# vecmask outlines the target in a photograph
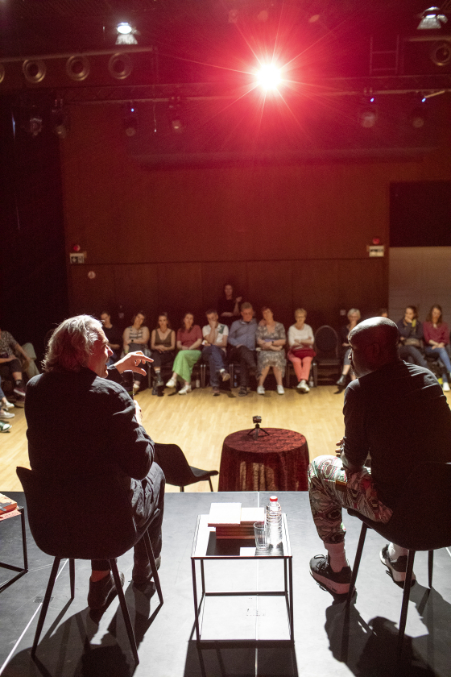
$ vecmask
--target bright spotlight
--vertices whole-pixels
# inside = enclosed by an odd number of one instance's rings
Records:
[[[139,34],[137,30],[130,23],[126,22],[120,22],[116,27],[117,34],[116,45],[134,45],[138,44],[135,35]]]
[[[258,84],[267,90],[273,89],[277,88],[281,81],[281,77],[280,70],[273,64],[268,64],[263,66],[257,74]]]
[[[126,35],[132,33],[132,29],[131,25],[127,22],[122,22],[117,25],[117,32],[121,34]]]

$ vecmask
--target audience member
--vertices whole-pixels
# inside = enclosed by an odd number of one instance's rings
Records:
[[[351,349],[348,337],[349,333],[356,327],[361,317],[360,310],[353,308],[349,310],[347,315],[349,323],[341,328],[340,331],[340,335],[342,342],[342,350],[341,350],[343,361],[342,373],[336,385],[342,388],[346,386],[348,375],[351,368],[350,357]],[[355,376],[351,371],[351,380],[354,380]]]
[[[15,414],[8,411],[8,409],[13,407],[14,405],[8,402],[4,393],[1,387],[1,376],[0,378],[0,421],[8,420],[9,419],[14,418]],[[0,432],[4,432],[1,429]]]
[[[225,363],[227,340],[229,330],[226,324],[218,323],[218,311],[211,309],[206,312],[208,324],[202,328],[203,340],[202,344],[203,346],[202,354],[205,361],[209,363],[210,377],[210,384],[212,388],[214,396],[219,396],[219,374],[224,382],[230,379],[230,375],[226,369]]]
[[[55,331],[50,340],[44,363],[44,373],[29,381],[25,409],[28,427],[28,449],[31,468],[44,475],[51,474],[53,478],[69,481],[76,477],[81,483],[84,477],[98,477],[99,482],[120,482],[127,491],[133,512],[136,530],[141,537],[134,547],[134,564],[131,581],[138,587],[147,585],[151,577],[151,569],[142,535],[147,531],[159,566],[162,541],[161,528],[163,517],[165,479],[162,470],[154,460],[155,451],[154,443],[142,426],[141,410],[119,383],[113,383],[126,368],[145,375],[139,364],[151,361],[140,352],[127,355],[108,372],[106,365],[111,352],[100,322],[89,316],[83,315],[65,320]],[[102,609],[116,591],[108,560],[91,562],[92,570],[89,587],[88,604],[91,609]],[[125,577],[121,574],[122,585]]]
[[[349,340],[352,350],[352,366],[357,378],[346,388],[344,407],[345,436],[338,444],[337,456],[321,456],[314,459],[309,468],[309,495],[313,519],[319,536],[323,542],[328,555],[316,555],[310,562],[311,575],[325,588],[333,593],[342,594],[349,592],[351,573],[345,551],[345,529],[342,523],[342,507],[351,508],[374,521],[386,523],[390,520],[408,476],[423,462],[451,462],[451,413],[446,400],[434,375],[429,370],[399,360],[397,349],[399,334],[396,325],[391,320],[378,317],[363,321],[350,332]],[[408,550],[390,542],[381,549],[380,558],[395,582],[400,585],[405,581]],[[371,471],[364,463],[371,452]]]
[[[427,368],[427,362],[421,351],[422,347],[423,331],[422,323],[418,319],[417,308],[412,305],[406,307],[404,317],[397,324],[400,335],[399,356],[404,360],[418,365]]]
[[[451,376],[451,365],[450,358],[446,349],[449,344],[450,335],[447,323],[443,322],[442,313],[442,309],[440,305],[436,304],[431,309],[423,325],[424,337],[426,345],[425,350],[426,355],[432,355],[439,358],[442,362],[446,370],[443,374],[443,390],[448,392],[450,390],[448,376]]]
[[[228,342],[232,347],[230,354],[230,359],[239,363],[240,369],[240,386],[238,396],[245,396],[248,394],[249,382],[249,372],[256,369],[255,352],[255,345],[257,326],[252,305],[248,302],[241,303],[241,315],[242,319],[234,321],[229,332]]]
[[[289,350],[287,355],[288,359],[292,362],[298,382],[297,388],[302,392],[306,393],[310,391],[308,383],[311,365],[315,353],[313,349],[314,339],[313,332],[311,326],[305,323],[307,315],[307,311],[303,308],[295,310],[294,314],[296,322],[288,329],[288,340]]]
[[[239,306],[242,300],[241,296],[234,298],[234,291],[232,285],[229,283],[225,283],[223,295],[218,301],[218,312],[220,321],[230,327],[233,322],[240,315]]]
[[[378,313],[380,317],[388,318],[388,309],[384,307],[382,307],[379,309],[379,313]]]
[[[149,338],[150,336],[148,327],[143,324],[146,318],[145,314],[141,310],[132,317],[132,325],[126,328],[123,333],[123,346],[125,355],[129,352],[142,351],[145,355],[149,356],[150,352],[148,346]],[[135,373],[134,378],[134,392],[137,392],[140,388],[142,383],[146,378],[138,373]]]
[[[109,359],[108,365],[112,364],[119,359],[122,341],[122,335],[120,330],[111,323],[111,314],[107,311],[103,311],[100,315],[100,319],[102,323],[104,332],[107,338],[109,347],[112,351],[112,354]]]
[[[172,366],[175,356],[175,347],[176,341],[175,336],[175,332],[171,327],[167,312],[163,312],[158,315],[158,327],[152,330],[151,335],[151,356],[154,361],[152,366],[155,372],[156,377],[156,381],[151,394],[158,395],[158,388],[164,385],[161,373],[162,367],[168,366]]]
[[[179,391],[180,396],[191,392],[191,376],[194,365],[199,359],[201,355],[202,332],[199,326],[194,324],[194,315],[187,311],[182,321],[182,326],[177,332],[177,347],[179,351],[175,359],[173,367],[173,375],[166,385],[169,387],[176,387],[178,375],[184,382],[184,386]]]
[[[286,362],[284,347],[286,343],[286,335],[284,327],[281,323],[275,322],[272,309],[265,305],[262,309],[263,318],[266,324],[258,326],[256,334],[257,343],[260,348],[258,355],[258,367],[259,375],[258,380],[257,393],[261,395],[265,395],[265,389],[263,384],[271,366],[272,366],[277,385],[277,391],[279,395],[284,395],[284,390],[282,380],[284,375]]]
[[[16,354],[17,352],[21,354],[24,360],[24,365],[25,371],[31,359],[11,334],[7,331],[0,329],[0,376],[7,377],[11,376],[14,380],[14,394],[20,397],[25,397],[26,393],[22,370],[22,366]]]

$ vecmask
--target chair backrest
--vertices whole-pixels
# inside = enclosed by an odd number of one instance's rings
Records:
[[[338,350],[339,338],[337,332],[331,327],[327,325],[323,325],[315,332],[315,346],[317,357],[334,357],[338,358]]]
[[[403,488],[396,508],[390,521],[385,525],[381,525],[381,531],[394,542],[403,547],[415,550],[432,550],[444,547],[451,546],[451,463],[425,463],[418,466],[412,471]]]
[[[169,484],[181,487],[193,483],[193,474],[186,458],[183,452],[179,446],[175,444],[165,444],[155,443],[156,453],[155,460],[162,469],[165,475],[166,481]]]
[[[106,559],[117,557],[130,549],[137,539],[131,504],[125,486],[117,476],[71,478],[67,480],[25,468],[17,467],[17,474],[22,484],[26,499],[28,516],[31,532],[39,548],[49,555],[63,558]]]

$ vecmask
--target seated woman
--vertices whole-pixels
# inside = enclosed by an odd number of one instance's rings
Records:
[[[423,330],[422,323],[418,321],[418,316],[417,309],[414,305],[406,307],[404,317],[397,324],[400,334],[399,354],[400,358],[408,362],[427,368],[427,363],[421,351],[422,349]]]
[[[129,352],[142,351],[145,355],[150,356],[148,345],[149,339],[149,330],[147,326],[143,326],[146,316],[141,310],[132,317],[132,325],[124,330],[123,335],[123,347],[125,355]],[[139,390],[142,382],[145,377],[140,375],[141,374],[134,373],[134,384],[133,388],[135,393]]]
[[[191,392],[191,376],[194,365],[199,359],[201,355],[202,332],[199,326],[194,324],[194,314],[187,312],[182,321],[182,326],[177,332],[177,347],[179,351],[175,359],[173,367],[173,375],[166,385],[169,387],[176,387],[178,375],[183,380],[185,385],[179,392],[180,396]]]
[[[258,326],[256,336],[257,346],[261,349],[258,353],[258,362],[257,366],[259,374],[257,390],[258,394],[265,395],[265,390],[263,384],[271,366],[276,380],[278,394],[283,395],[284,391],[282,380],[284,375],[286,362],[285,353],[283,348],[286,342],[286,334],[283,325],[274,321],[272,309],[266,306],[262,307],[262,314],[266,324]]]
[[[161,368],[167,365],[172,365],[175,357],[175,331],[172,329],[166,312],[163,312],[158,315],[158,327],[151,331],[151,356],[154,361],[152,366],[156,376],[156,382],[153,387],[152,394],[157,396],[158,392],[158,388],[164,385],[161,374]]]
[[[308,393],[310,389],[307,383],[309,377],[312,360],[315,355],[313,348],[314,338],[312,329],[305,321],[308,312],[304,309],[297,309],[294,314],[296,322],[288,329],[288,339],[289,351],[287,355],[288,359],[292,362],[298,382],[297,388],[302,392]]]
[[[449,343],[450,334],[447,323],[443,322],[442,313],[442,309],[440,305],[436,304],[431,309],[423,325],[425,345],[425,351],[426,355],[433,355],[441,360],[446,370],[443,374],[443,390],[447,392],[450,391],[448,376],[451,375],[451,362],[446,347]]]
[[[342,350],[343,364],[342,373],[336,385],[343,389],[346,385],[349,372],[351,368],[350,358],[351,348],[348,340],[348,336],[350,332],[358,323],[361,317],[360,311],[355,308],[351,308],[347,314],[348,320],[348,324],[342,327],[340,331],[340,335],[342,340]],[[355,379],[354,374],[351,374],[351,380]]]
[[[234,298],[234,291],[232,286],[229,282],[224,285],[224,292],[222,297],[218,301],[218,313],[220,322],[226,325],[230,328],[231,324],[236,320],[240,318],[240,312],[239,305],[242,300],[241,296]]]

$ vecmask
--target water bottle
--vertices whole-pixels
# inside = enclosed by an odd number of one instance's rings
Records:
[[[265,523],[267,538],[267,542],[270,547],[275,548],[279,547],[282,542],[282,510],[277,496],[271,496],[268,504],[266,507],[266,512]]]

